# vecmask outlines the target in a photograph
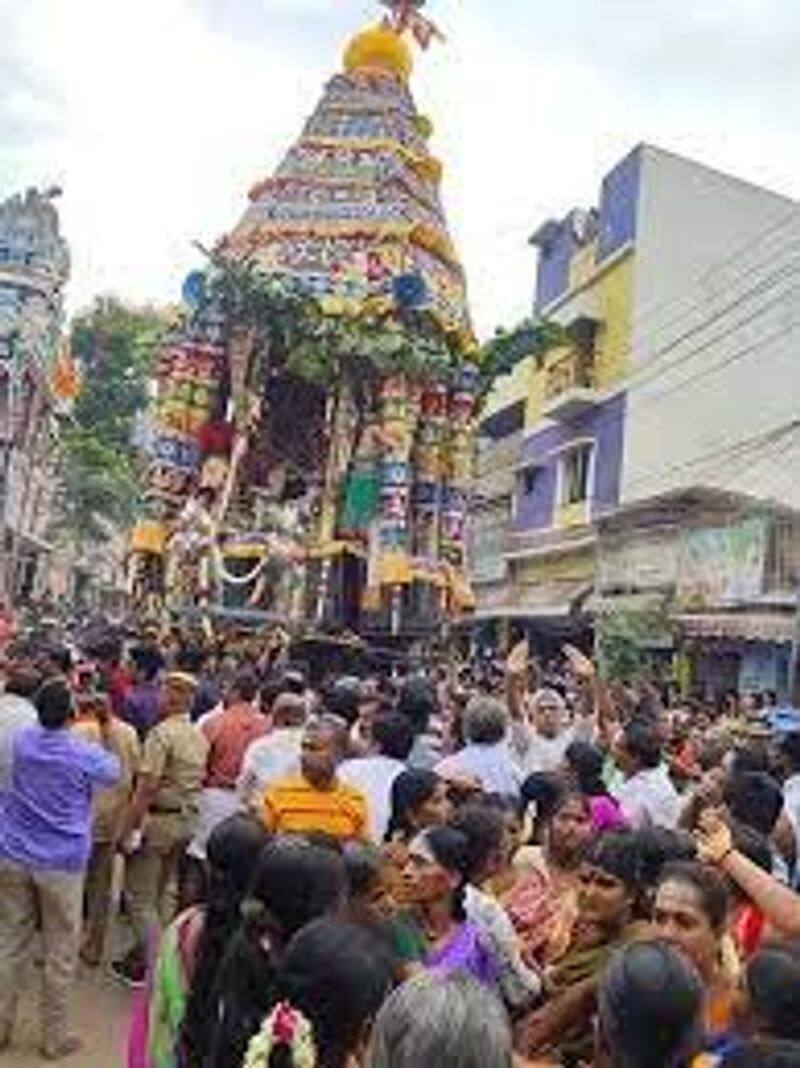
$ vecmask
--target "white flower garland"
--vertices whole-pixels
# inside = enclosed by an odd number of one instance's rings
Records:
[[[215,569],[219,577],[227,584],[237,586],[245,586],[254,581],[261,573],[267,565],[269,561],[269,556],[265,554],[249,572],[241,576],[237,576],[228,571],[222,552],[218,548],[214,548],[214,563]]]
[[[259,1032],[251,1039],[242,1068],[267,1068],[272,1050],[283,1045],[290,1051],[293,1068],[317,1068],[317,1053],[310,1022],[304,1015],[286,1002],[280,1002],[265,1020]]]

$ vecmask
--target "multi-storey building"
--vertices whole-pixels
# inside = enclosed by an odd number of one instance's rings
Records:
[[[543,222],[531,239],[539,252],[534,312],[563,325],[569,342],[538,360],[528,356],[496,387],[482,420],[473,538],[473,568],[480,618],[520,619],[543,640],[591,628],[591,617],[614,597],[598,580],[599,537],[613,516],[618,538],[621,516],[644,517],[646,502],[700,487],[737,495],[741,516],[746,494],[790,509],[800,506],[800,487],[791,472],[791,460],[800,458],[800,375],[797,370],[800,282],[800,206],[791,200],[664,151],[643,144],[604,177],[597,207]],[[626,596],[642,596],[648,591],[634,587]]]
[[[62,313],[63,289],[69,274],[69,256],[53,201],[59,190],[42,193],[31,189],[0,204],[0,599],[16,593],[32,593],[36,582],[39,558],[46,545],[44,539],[52,481],[47,448],[52,434],[54,399],[50,381],[59,341]]]

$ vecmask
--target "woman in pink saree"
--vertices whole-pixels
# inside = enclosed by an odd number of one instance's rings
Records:
[[[547,775],[537,805],[536,820],[541,845],[519,847],[510,818],[508,844],[510,864],[493,885],[494,892],[505,908],[521,941],[523,958],[530,966],[539,968],[560,959],[569,944],[577,911],[577,873],[582,851],[593,831],[589,801],[580,791]]]

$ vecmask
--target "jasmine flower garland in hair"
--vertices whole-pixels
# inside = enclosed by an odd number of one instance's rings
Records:
[[[305,1016],[286,1002],[280,1002],[265,1020],[259,1032],[251,1039],[242,1068],[267,1068],[272,1050],[282,1046],[289,1050],[294,1068],[316,1068],[317,1056],[311,1024]]]

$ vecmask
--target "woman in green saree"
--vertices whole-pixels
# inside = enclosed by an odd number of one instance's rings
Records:
[[[641,855],[636,835],[628,830],[604,833],[592,841],[585,852],[578,873],[578,915],[566,953],[547,975],[546,984],[549,996],[547,1002],[530,1016],[518,1030],[520,1051],[526,1056],[555,1056],[555,1063],[574,1065],[591,1055],[593,1043],[592,1019],[595,1011],[598,983],[604,968],[615,949],[646,934],[647,926],[639,918],[641,891]]]
[[[269,838],[259,823],[248,816],[236,815],[216,827],[208,842],[209,892],[207,905],[191,907],[179,915],[163,935],[152,976],[144,1018],[139,1020],[139,1033],[135,1041],[140,1047],[140,1055],[133,1063],[151,1068],[190,1068],[201,1063],[213,1025],[214,987],[217,970],[229,939],[240,923],[240,907],[258,859]]]

